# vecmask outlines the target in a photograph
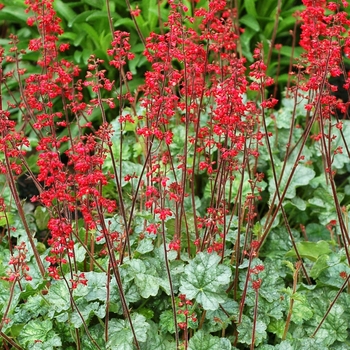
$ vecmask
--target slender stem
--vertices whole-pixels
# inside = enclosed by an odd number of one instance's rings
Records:
[[[1,337],[15,348],[19,350],[23,350],[23,348],[16,343],[9,337],[4,333],[1,331],[0,330],[0,335]]]
[[[97,348],[95,349],[101,350],[101,349],[94,339],[89,331],[88,327],[83,316],[80,311],[74,299],[74,297],[71,289],[69,283],[65,277],[66,276],[62,276],[70,295],[70,299],[72,310],[75,310],[78,314],[81,320],[87,336],[95,347]],[[79,330],[75,328],[76,333],[77,349],[81,350],[81,343],[80,339]]]
[[[163,219],[161,227],[163,242],[163,246],[165,265],[169,283],[171,300],[173,312],[173,316],[175,331],[176,349],[180,348],[179,347],[179,331],[177,321],[177,316],[175,299],[175,295],[173,287],[172,279],[171,274],[170,267],[168,259],[167,248],[166,238],[165,231],[165,224]]]
[[[108,331],[109,317],[110,299],[110,277],[111,265],[109,260],[108,265],[107,273],[106,294],[106,298],[107,298],[106,303],[106,307],[105,326],[105,336],[106,344],[108,341]]]
[[[267,61],[266,65],[268,66],[270,62],[272,54],[272,50],[273,50],[276,37],[277,33],[278,26],[279,22],[279,18],[281,11],[282,0],[278,0],[277,6],[275,19],[275,23],[271,39],[270,44]]]
[[[304,274],[309,284],[311,284],[311,281],[309,277],[300,255],[297,247],[292,233],[290,227],[286,213],[284,208],[282,204],[286,191],[288,187],[289,183],[287,183],[282,196],[280,193],[279,187],[281,179],[283,174],[280,175],[280,181],[277,180],[277,176],[276,169],[274,164],[272,150],[269,138],[268,133],[266,122],[265,111],[266,110],[262,109],[262,122],[265,134],[265,140],[269,156],[271,161],[271,165],[276,192],[279,202],[278,206],[282,213],[284,221],[286,227],[294,249],[296,253],[298,260],[301,264]],[[261,95],[261,100],[264,101],[266,97],[264,96],[265,92],[262,87],[260,91]],[[298,160],[301,159],[299,155],[296,160],[294,168],[296,168],[298,164]]]
[[[140,350],[140,348],[132,321],[130,313],[124,291],[117,261],[116,260],[112,242],[107,229],[101,209],[99,205],[96,200],[96,205],[99,215],[101,219],[101,228],[105,239],[111,266],[117,285],[122,306],[124,315],[128,320],[133,336],[135,345],[138,350]]]
[[[45,275],[45,269],[42,261],[38,251],[35,244],[31,231],[28,225],[24,211],[17,191],[13,174],[12,173],[10,162],[6,145],[4,151],[5,157],[5,161],[7,173],[7,177],[11,192],[13,197],[20,217],[22,222],[30,244],[41,275],[44,279]]]
[[[254,350],[255,341],[256,327],[257,319],[258,307],[259,289],[258,287],[255,291],[255,303],[254,308],[253,323],[252,336],[252,340],[250,348],[250,350]]]
[[[1,331],[7,318],[8,314],[9,313],[12,302],[14,295],[15,281],[12,283],[11,284],[10,291],[9,300],[6,306],[6,308],[4,312],[3,316],[0,323],[0,331]]]
[[[283,335],[281,340],[285,340],[287,335],[291,319],[293,309],[294,301],[294,294],[296,293],[298,278],[298,274],[300,267],[301,266],[299,262],[296,264],[296,268],[293,274],[293,289],[292,294],[290,297],[290,303],[287,317]]]
[[[144,46],[146,46],[146,41],[142,33],[136,20],[135,16],[131,15],[132,21],[134,22],[135,28],[138,34],[138,35]],[[132,9],[131,8],[130,2],[129,0],[125,0],[125,1],[130,12],[131,12]]]
[[[249,260],[245,282],[243,292],[241,298],[239,310],[239,312],[237,324],[240,324],[242,320],[244,306],[248,288],[248,286],[250,278],[250,273],[252,261],[252,254],[249,255]]]
[[[341,294],[343,290],[348,283],[350,278],[350,273],[348,276],[341,287],[338,291],[335,297],[331,303],[330,304],[325,314],[320,322],[314,332],[314,333],[310,336],[314,338],[321,327],[323,323],[326,319],[332,308],[335,304],[337,300]]]

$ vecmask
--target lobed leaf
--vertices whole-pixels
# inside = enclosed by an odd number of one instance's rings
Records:
[[[111,349],[130,350],[134,350],[133,343],[133,335],[131,330],[129,320],[113,319],[109,322],[108,331],[109,337],[106,346],[107,350]],[[133,326],[138,342],[145,342],[147,339],[147,332],[150,326],[146,321],[145,317],[134,312],[131,316]]]
[[[226,266],[219,264],[221,258],[215,253],[210,254],[201,252],[185,267],[185,272],[181,279],[180,293],[185,294],[188,299],[194,299],[203,306],[204,310],[215,310],[219,307],[219,303],[223,303],[227,298],[225,291],[225,286],[229,283],[231,275],[231,270]]]
[[[190,340],[188,346],[188,350],[228,350],[237,349],[232,347],[230,342],[229,339],[225,338],[220,338],[206,333],[202,330],[198,330],[195,334]]]

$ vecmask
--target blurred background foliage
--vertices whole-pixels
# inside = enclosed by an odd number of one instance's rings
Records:
[[[139,1],[111,0],[107,1],[95,0],[54,0],[54,7],[62,21],[64,33],[60,38],[61,42],[70,43],[70,52],[64,56],[84,69],[90,55],[94,54],[104,60],[111,80],[117,73],[108,64],[109,58],[106,52],[110,45],[112,37],[108,16],[108,3],[112,19],[114,30],[122,30],[130,33],[130,42],[136,58],[129,62],[129,70],[133,73],[134,77],[130,87],[135,90],[143,81],[144,72],[149,69],[149,65],[142,53],[144,49],[144,40],[152,32],[160,33],[164,30],[163,23],[167,21],[169,7],[166,0],[145,0]],[[286,84],[292,58],[299,55],[300,47],[293,48],[293,43],[297,44],[297,19],[293,13],[302,9],[301,0],[263,0],[230,0],[227,5],[238,10],[237,16],[241,30],[241,54],[248,59],[248,64],[253,61],[252,53],[258,42],[262,42],[269,68],[268,74],[274,77],[278,75],[280,84]],[[36,28],[27,26],[26,21],[29,15],[24,12],[25,7],[24,0],[2,0],[4,7],[0,12],[1,35],[0,44],[5,47],[9,45],[8,34],[15,33],[20,40],[19,49],[26,48],[30,39],[37,36]],[[22,57],[23,63],[33,67],[29,71],[35,71],[37,53],[28,53]],[[190,14],[196,8],[208,6],[208,0],[200,0],[197,4],[192,0],[184,0],[183,3],[189,8]],[[132,18],[128,4],[131,9],[141,9],[140,15]],[[274,44],[282,44],[280,51],[274,48]]]

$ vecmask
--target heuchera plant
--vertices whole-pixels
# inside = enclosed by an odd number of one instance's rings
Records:
[[[159,30],[145,38],[143,55],[151,68],[144,74],[144,84],[133,90],[130,86],[133,76],[128,67],[135,57],[129,32],[115,30],[108,0],[100,14],[108,18],[112,38],[106,62],[93,53],[82,68],[65,59],[71,49],[69,40],[62,40],[63,31],[52,0],[25,0],[28,26],[37,28],[38,36],[30,40],[27,49],[22,49],[18,36],[12,33],[6,46],[0,48],[0,147],[1,195],[0,202],[2,234],[1,261],[9,266],[0,268],[2,278],[0,335],[4,349],[193,349],[341,349],[348,340],[348,293],[343,292],[349,281],[350,263],[347,209],[343,200],[348,193],[338,188],[336,173],[348,171],[349,151],[346,134],[348,102],[338,100],[334,94],[338,88],[327,79],[343,76],[345,90],[349,88],[350,81],[345,71],[344,56],[350,55],[349,24],[346,1],[303,0],[304,9],[295,15],[301,24],[300,43],[304,54],[291,60],[290,80],[282,102],[276,98],[277,81],[267,74],[273,49],[280,59],[281,42],[266,53],[264,43],[257,43],[250,62],[242,55],[238,8],[227,1],[167,1],[167,22],[159,21]],[[21,197],[18,185],[21,178],[31,181],[36,193],[29,198]],[[138,33],[142,10],[126,1]],[[28,72],[25,61],[28,54],[37,55],[35,72]],[[318,239],[309,239],[310,230],[320,232]]]

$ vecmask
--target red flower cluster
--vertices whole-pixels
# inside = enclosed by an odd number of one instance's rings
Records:
[[[26,258],[28,251],[24,242],[23,241],[20,245],[13,247],[18,251],[18,255],[12,255],[8,263],[10,267],[7,272],[8,277],[2,277],[2,279],[11,282],[15,282],[20,281],[23,277],[27,281],[31,281],[32,277],[29,274],[29,266],[27,265]]]

